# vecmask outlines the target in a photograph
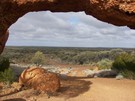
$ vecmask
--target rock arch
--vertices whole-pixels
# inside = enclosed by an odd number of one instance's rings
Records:
[[[2,52],[6,42],[8,38],[8,31],[7,31],[10,26],[17,21],[18,18],[29,12],[38,11],[44,11],[49,10],[53,12],[68,12],[72,11],[75,12],[84,11],[86,14],[91,15],[100,20],[105,22],[113,24],[117,26],[127,26],[130,28],[135,29],[135,1],[133,0],[1,0],[0,3],[0,53]]]

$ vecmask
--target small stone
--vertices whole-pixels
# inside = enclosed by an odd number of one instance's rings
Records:
[[[95,74],[95,71],[87,69],[88,70],[85,70],[83,71],[87,78],[88,77],[93,78]]]
[[[124,79],[123,75],[120,74],[116,76],[116,80],[119,80]]]
[[[98,76],[96,75],[94,75],[94,78],[98,78]]]
[[[66,80],[68,78],[66,74],[60,74],[60,78]]]

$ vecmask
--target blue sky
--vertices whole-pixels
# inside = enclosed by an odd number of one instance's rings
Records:
[[[125,47],[129,48],[130,47],[135,48],[135,30],[132,30],[126,27],[120,27],[105,23],[98,20],[97,19],[87,15],[83,12],[73,13],[75,12],[63,13],[52,13],[48,11],[44,12],[32,12],[27,14],[22,17],[14,24],[9,28],[10,34],[9,40],[8,41],[6,45],[9,46],[52,46],[73,47]]]

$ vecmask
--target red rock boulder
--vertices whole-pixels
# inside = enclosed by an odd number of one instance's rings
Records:
[[[60,87],[60,80],[58,76],[57,75],[57,74],[52,73],[48,72],[44,69],[40,67],[30,67],[26,69],[22,72],[22,73],[19,78],[19,83],[22,85],[34,88],[34,89],[43,92],[41,91],[48,92],[56,92]]]

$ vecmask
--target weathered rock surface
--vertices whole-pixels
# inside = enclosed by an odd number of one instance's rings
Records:
[[[117,74],[119,74],[115,71],[110,69],[105,69],[107,70],[101,70],[94,74],[98,77],[116,77]]]
[[[116,77],[116,80],[119,80],[124,79],[124,76],[120,74],[119,73]]]
[[[84,11],[86,14],[91,15],[100,20],[105,22],[113,24],[119,26],[127,26],[131,28],[135,29],[135,1],[133,0],[0,0],[0,46],[0,52],[2,52],[4,46],[7,38],[7,34],[6,33],[8,28],[14,23],[21,17],[25,14],[29,12],[36,11],[44,11],[49,10],[53,12],[67,12],[71,11],[75,12]]]
[[[9,34],[8,30],[6,33],[1,36],[1,32],[0,35],[0,52],[1,54],[4,48],[9,35]]]
[[[90,77],[93,78],[96,73],[95,71],[87,69],[88,70],[85,70],[83,71],[86,76],[86,77]]]
[[[83,71],[86,77],[92,77],[90,78],[96,77],[94,78],[98,77],[102,77],[100,78],[104,77],[105,78],[116,77],[117,73],[118,74],[116,71],[109,69],[101,70],[95,71],[87,69]]]
[[[19,78],[19,84],[22,85],[34,88],[35,90],[47,92],[53,92],[57,91],[60,87],[60,81],[58,76],[57,75],[57,74],[52,73],[48,72],[44,69],[39,67],[32,67],[28,68],[24,70]]]

